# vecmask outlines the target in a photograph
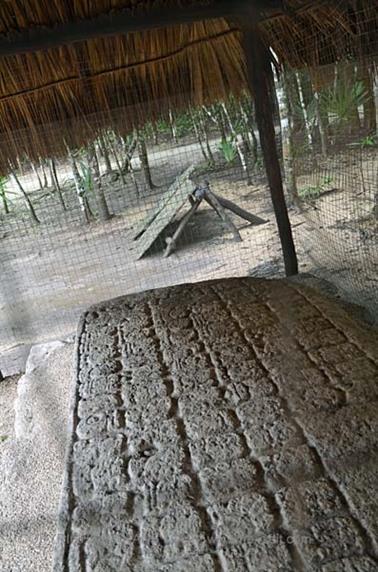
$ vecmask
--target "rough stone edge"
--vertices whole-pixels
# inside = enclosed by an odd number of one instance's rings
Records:
[[[329,320],[337,328],[341,330],[347,330],[349,333],[349,339],[358,345],[363,341],[365,352],[369,355],[372,360],[377,361],[378,357],[378,329],[374,324],[368,323],[360,316],[348,311],[348,304],[314,286],[310,286],[299,281],[285,278],[283,282],[306,297],[310,297],[314,306],[318,308]]]
[[[67,569],[64,560],[66,549],[68,533],[68,527],[70,523],[70,497],[72,493],[70,480],[71,475],[72,457],[73,448],[75,440],[74,436],[77,422],[77,409],[78,401],[77,397],[78,386],[77,382],[78,378],[79,364],[79,349],[83,330],[89,310],[87,310],[81,316],[78,322],[74,348],[74,354],[73,373],[70,391],[67,428],[68,441],[66,447],[63,478],[61,487],[62,487],[58,509],[56,532],[54,542],[53,561],[52,568],[53,572],[63,572]]]
[[[361,301],[356,301],[353,297],[340,287],[335,284],[328,279],[322,278],[317,275],[310,272],[300,272],[299,274],[288,278],[283,279],[290,284],[301,286],[312,289],[318,293],[323,294],[326,299],[334,301],[352,318],[366,326],[377,329],[378,325],[378,315],[372,308],[366,305]]]
[[[33,378],[36,370],[45,364],[46,358],[48,354],[40,352],[47,349],[54,351],[65,346],[66,342],[61,340],[54,340],[33,345],[30,349],[25,366],[25,371],[18,380],[16,398],[14,402],[14,426],[16,439],[20,439],[31,440],[38,429],[38,424],[35,423],[35,418],[33,405],[29,398],[30,398],[31,387],[34,383]]]

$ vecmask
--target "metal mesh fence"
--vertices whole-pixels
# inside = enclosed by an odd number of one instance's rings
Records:
[[[244,141],[235,134],[243,109],[237,101],[204,109],[195,109],[122,136],[106,130],[90,147],[67,151],[67,156],[34,163],[23,156],[9,176],[2,179],[1,196],[1,265],[0,296],[2,311],[0,340],[2,367],[6,369],[9,358],[17,347],[64,336],[74,331],[80,313],[91,304],[107,298],[163,286],[250,273],[271,274],[269,260],[277,271],[282,271],[279,242],[258,148],[253,148],[255,133]],[[169,256],[165,256],[168,245],[183,218],[191,210],[194,193],[206,188],[220,200],[227,200],[261,220],[254,224],[230,211],[202,201],[195,214],[189,219]],[[61,125],[49,125],[44,128],[54,136]],[[93,115],[90,120],[94,130],[103,119]]]
[[[124,109],[116,109],[119,130],[99,129],[107,120],[98,114],[86,118],[86,129],[94,132],[94,142],[80,149],[67,149],[67,155],[37,160],[20,155],[7,176],[0,179],[1,261],[0,298],[1,309],[0,348],[0,369],[6,368],[11,354],[20,346],[65,336],[74,331],[81,310],[100,300],[158,287],[230,276],[283,276],[283,265],[278,235],[262,161],[251,98],[246,94],[239,99],[173,113],[131,131],[123,123]],[[377,71],[373,57],[367,63],[354,60],[316,69],[316,74],[306,70],[286,70],[276,81],[277,139],[286,176],[287,194],[301,269],[333,282],[349,300],[365,304],[373,315],[377,310],[377,198],[378,168],[377,145]],[[263,221],[248,221],[218,203],[211,205],[201,196],[205,188],[224,203],[225,199]],[[174,244],[170,242],[198,197],[204,199]],[[68,133],[69,125],[43,125],[45,144],[59,132]],[[31,135],[21,132],[14,134],[15,149],[24,137]],[[169,244],[173,252],[165,257]]]
[[[378,304],[377,295],[378,285],[377,210],[377,191],[378,159],[376,149],[352,149],[346,148],[320,159],[315,170],[312,161],[303,161],[301,167],[300,188],[305,197],[303,208],[305,224],[301,229],[300,240],[307,245],[308,253],[314,267],[313,272],[328,279],[336,285],[346,299],[369,309],[373,318],[377,316]]]
[[[377,68],[373,58],[362,60],[342,62],[319,68],[314,72],[304,70],[291,72],[286,84],[291,100],[289,107],[291,130],[288,136],[292,162],[286,170],[288,191],[294,191],[303,220],[297,230],[297,241],[303,247],[308,264],[314,274],[326,279],[335,285],[346,300],[367,307],[372,321],[376,320],[378,309],[378,251],[377,247],[378,207],[377,84]],[[295,130],[295,124],[302,121],[302,128]],[[310,89],[310,97],[306,99],[305,89]]]

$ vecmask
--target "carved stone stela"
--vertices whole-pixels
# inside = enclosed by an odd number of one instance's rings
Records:
[[[67,572],[92,571],[175,572],[320,570],[325,572],[376,570],[377,501],[374,492],[377,468],[377,359],[374,335],[364,330],[333,303],[313,291],[281,281],[236,279],[176,287],[110,301],[91,309],[83,316],[78,337],[75,397],[72,412],[72,446],[68,459],[54,570]]]

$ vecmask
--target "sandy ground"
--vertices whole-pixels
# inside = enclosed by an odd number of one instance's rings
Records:
[[[58,504],[60,497],[66,445],[69,392],[72,376],[73,343],[54,342],[46,345],[34,347],[29,358],[26,372],[17,383],[17,377],[0,382],[0,559],[0,572],[47,572],[51,570]]]

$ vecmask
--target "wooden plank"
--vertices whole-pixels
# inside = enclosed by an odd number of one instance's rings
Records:
[[[212,207],[221,219],[229,229],[233,235],[235,241],[240,242],[242,241],[241,235],[231,219],[226,213],[225,210],[216,197],[210,190],[206,190],[205,197],[206,202]]]
[[[189,206],[189,196],[195,191],[196,187],[195,183],[189,179],[187,179],[177,188],[175,193],[170,195],[170,199],[166,203],[164,208],[160,211],[137,241],[134,243],[135,247],[133,253],[133,257],[137,260],[143,256],[163,231],[174,218],[187,201]]]
[[[252,224],[257,225],[265,224],[269,222],[247,211],[240,207],[236,204],[231,201],[213,193],[216,198],[223,208],[229,210],[238,216],[246,220]]]
[[[179,189],[187,179],[189,179],[194,172],[196,167],[192,165],[185,170],[182,174],[178,176],[170,186],[167,192],[163,196],[158,203],[153,212],[149,212],[145,218],[134,228],[131,236],[136,241],[145,231],[149,226],[172,199]]]
[[[194,215],[197,211],[203,199],[195,200],[191,203],[191,208],[184,216],[181,220],[180,223],[173,236],[166,239],[167,247],[164,256],[165,258],[169,257],[171,253],[175,250],[177,241],[185,229],[190,220]]]
[[[243,40],[247,63],[247,68],[251,91],[253,95],[255,103],[256,117],[268,180],[281,243],[287,276],[298,274],[298,264],[291,226],[284,195],[282,177],[275,135],[273,106],[271,96],[271,90],[274,86],[270,52],[263,42],[258,28],[256,12],[252,11],[249,20],[249,25],[243,29]]]

